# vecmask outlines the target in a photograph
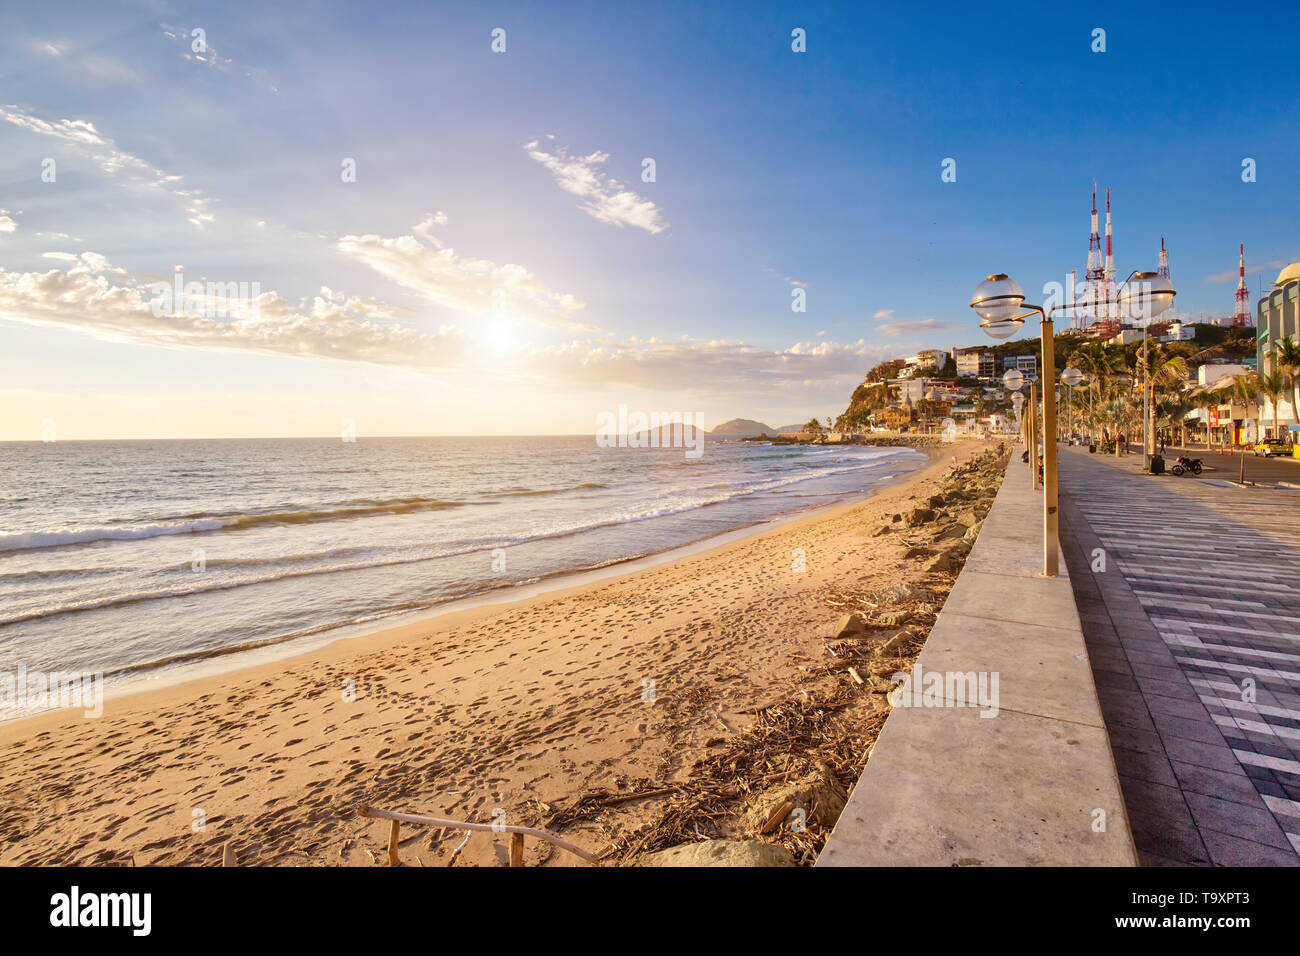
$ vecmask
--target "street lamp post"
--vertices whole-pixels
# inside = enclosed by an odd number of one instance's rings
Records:
[[[1069,439],[1073,440],[1072,418],[1073,391],[1083,380],[1083,373],[1073,367],[1067,367],[1061,374],[1061,382],[1068,390],[1069,398],[1067,402],[1067,431]]]
[[[1142,353],[1143,375],[1143,425],[1144,467],[1150,473],[1154,452],[1154,428],[1151,420],[1152,404],[1148,329],[1151,320],[1171,308],[1176,294],[1169,279],[1152,272],[1133,272],[1122,286],[1116,300],[1132,318],[1143,320],[1143,342]],[[1136,278],[1137,282],[1136,288],[1129,286]]]
[[[1046,310],[1039,306],[1027,304],[1022,288],[1005,274],[995,274],[987,277],[976,289],[970,304],[982,318],[981,326],[992,338],[1007,339],[1019,329],[1028,315],[1036,312],[1040,316],[1041,376],[1055,376],[1054,341],[1052,314],[1059,306]],[[1056,413],[1054,388],[1044,388],[1041,432],[1043,436],[1044,542],[1044,576],[1053,577],[1059,574],[1058,506],[1057,478]],[[1036,414],[1036,397],[1031,384],[1031,406]],[[1036,452],[1038,428],[1030,441]],[[1035,486],[1037,482],[1037,471],[1035,467]]]

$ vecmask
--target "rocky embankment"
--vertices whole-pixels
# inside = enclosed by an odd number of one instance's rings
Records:
[[[888,447],[935,447],[944,443],[942,437],[938,435],[914,435],[910,434],[882,435],[871,434],[863,437],[859,440],[864,444]]]
[[[894,549],[901,566],[893,583],[875,588],[847,581],[818,593],[823,607],[812,613],[827,615],[821,654],[803,657],[794,686],[779,699],[756,709],[754,724],[718,742],[718,752],[696,764],[658,820],[626,840],[621,863],[645,866],[771,866],[812,865],[832,830],[893,706],[888,694],[913,667],[997,495],[1008,459],[1002,445],[948,469],[938,480],[911,498],[912,508],[890,515],[871,535],[876,546]],[[702,839],[701,825],[728,833],[726,838]]]

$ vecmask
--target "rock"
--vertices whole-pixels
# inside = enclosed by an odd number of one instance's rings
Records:
[[[976,540],[983,522],[981,521],[967,529],[963,537],[964,541],[972,543]]]
[[[778,867],[795,865],[793,858],[785,848],[758,840],[731,840],[716,839],[695,843],[685,844],[643,855],[636,862],[636,866],[661,867]]]
[[[913,546],[908,549],[903,556],[906,558],[926,557],[936,553],[931,549],[919,546]]]
[[[886,694],[890,692],[894,686],[890,680],[879,676],[873,675],[867,679],[866,683],[871,693],[876,694]]]
[[[936,555],[924,565],[924,570],[928,572],[942,572],[951,570],[955,563],[953,557],[947,550]]]
[[[945,526],[936,536],[934,540],[938,541],[959,538],[965,534],[968,526],[958,523]]]
[[[921,598],[924,592],[908,584],[897,584],[885,588],[877,593],[877,603],[889,605],[904,603]]]
[[[876,649],[876,657],[891,657],[900,656],[903,648],[913,640],[913,636],[908,630],[900,630]]]
[[[878,537],[890,533],[893,529],[888,525],[883,525],[873,533],[872,537]]]
[[[931,508],[940,508],[946,503],[944,496],[939,494],[929,496],[928,503]]]
[[[959,524],[969,527],[976,525],[980,520],[975,511],[971,510],[958,515],[956,519]]]
[[[895,523],[901,522],[903,518],[902,514],[896,513],[892,515],[891,521]]]
[[[877,620],[877,624],[880,626],[897,628],[906,623],[911,618],[911,614],[906,611],[899,610],[881,614]]]
[[[759,794],[745,815],[745,825],[751,831],[758,832],[767,824],[772,816],[788,803],[804,811],[805,822],[815,822],[828,829],[835,825],[847,801],[847,793],[825,766],[819,766],[817,770],[802,778],[782,784],[774,789]]]
[[[837,620],[835,638],[840,639],[856,636],[865,633],[866,627],[864,619],[858,613],[850,613],[842,616]]]
[[[935,517],[935,513],[932,509],[925,507],[918,506],[909,511],[904,520],[906,524],[910,527],[929,522]]]

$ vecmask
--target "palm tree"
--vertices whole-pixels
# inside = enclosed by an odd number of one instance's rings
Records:
[[[1262,391],[1259,377],[1254,371],[1234,376],[1227,386],[1226,391],[1231,401],[1239,403],[1248,409],[1253,409],[1257,417],[1259,401]]]
[[[1200,409],[1208,412],[1209,407],[1216,407],[1221,404],[1222,396],[1220,389],[1213,385],[1198,386],[1189,392],[1188,396],[1194,408]],[[1208,452],[1210,445],[1209,416],[1207,412],[1205,419],[1206,430],[1205,439],[1205,444]]]
[[[1272,407],[1273,427],[1273,437],[1280,437],[1278,418],[1278,404],[1282,395],[1288,391],[1289,379],[1287,374],[1282,369],[1275,366],[1270,371],[1256,375],[1259,395],[1268,399]]]
[[[1300,424],[1300,342],[1293,336],[1282,340],[1275,341],[1275,350],[1274,355],[1275,367],[1283,370],[1287,377],[1289,385],[1292,391],[1291,400],[1293,416]]]
[[[1177,429],[1179,433],[1180,446],[1185,448],[1187,444],[1186,421],[1186,416],[1198,407],[1191,393],[1187,392],[1181,392],[1163,396],[1155,400],[1155,404],[1157,420],[1167,421],[1171,429]]]

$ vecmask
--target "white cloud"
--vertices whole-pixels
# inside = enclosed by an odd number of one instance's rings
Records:
[[[913,334],[922,332],[943,330],[951,327],[948,323],[933,319],[922,319],[918,320],[905,320],[882,323],[877,326],[877,330],[887,335]]]
[[[214,218],[210,210],[211,200],[196,189],[182,189],[179,184],[184,177],[166,173],[146,161],[119,149],[111,139],[100,134],[92,123],[82,120],[62,119],[50,122],[25,112],[14,105],[0,106],[0,119],[33,133],[57,139],[90,156],[105,173],[113,176],[124,175],[133,181],[174,196],[184,204],[191,223],[201,227],[213,222]]]
[[[155,294],[151,284],[128,278],[117,285],[106,276],[127,276],[97,253],[47,253],[45,257],[72,264],[70,270],[20,273],[0,270],[0,318],[26,323],[71,328],[106,339],[160,347],[234,351],[416,367],[452,367],[462,364],[471,351],[467,335],[447,325],[432,333],[390,322],[395,310],[375,300],[349,297],[323,287],[318,295],[294,304],[273,292],[260,294],[252,302],[207,295],[205,314],[193,314],[199,310],[169,310],[158,316],[152,306]]]
[[[790,277],[786,277],[785,280],[790,286],[796,287],[807,288],[807,283]]]
[[[877,320],[888,320],[892,318],[896,311],[892,309],[884,309],[878,311],[874,314],[873,318]]]
[[[15,221],[6,214],[8,210],[0,210],[0,233],[12,233],[16,231],[17,225]]]
[[[595,331],[593,326],[576,321],[572,316],[586,305],[572,294],[552,290],[520,265],[463,257],[434,237],[431,230],[439,217],[434,216],[414,227],[428,245],[411,235],[389,238],[373,235],[347,235],[338,240],[337,249],[435,305],[463,315],[522,320],[535,325],[578,331]]]
[[[785,349],[770,350],[749,346],[742,342],[722,340],[686,344],[635,339],[627,343],[576,341],[558,346],[533,349],[520,359],[527,362],[536,374],[574,386],[627,386],[659,391],[679,390],[722,394],[776,390],[784,392],[827,393],[843,395],[844,400],[866,370],[890,355],[890,349],[860,340],[855,343],[816,342],[797,343]]]
[[[550,152],[540,140],[533,140],[524,146],[530,157],[548,169],[562,189],[581,198],[580,208],[599,221],[620,226],[629,225],[657,234],[669,228],[653,201],[642,198],[602,171],[601,167],[609,158],[609,154],[597,151],[583,157],[571,157],[566,147],[558,147]]]

